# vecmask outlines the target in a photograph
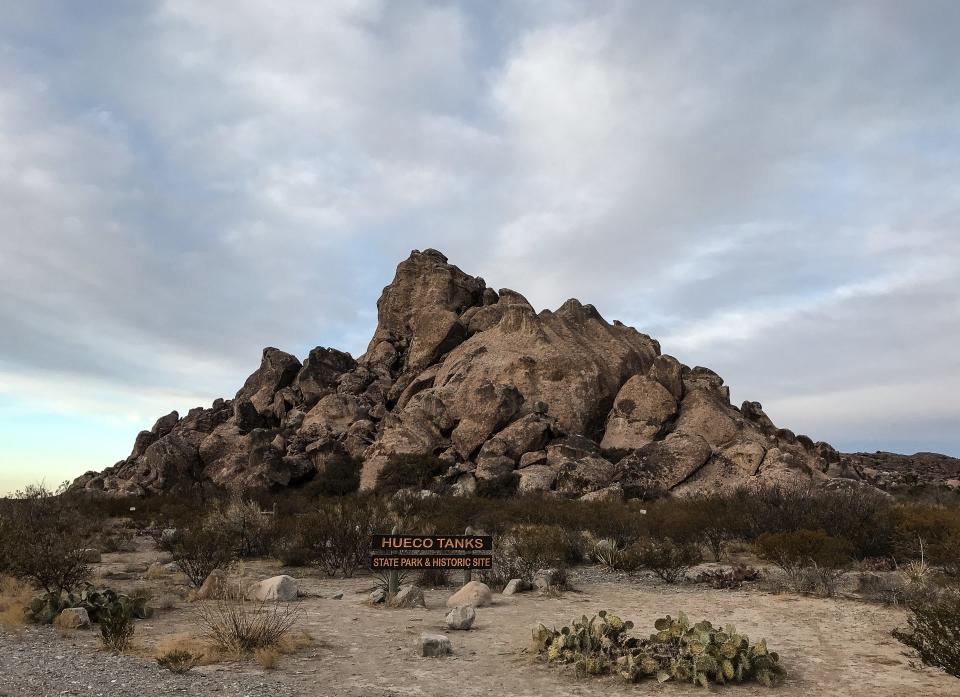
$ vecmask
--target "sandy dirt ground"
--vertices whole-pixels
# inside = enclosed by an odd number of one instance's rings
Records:
[[[644,634],[657,617],[682,610],[693,620],[708,619],[717,624],[733,623],[753,639],[766,638],[771,648],[779,652],[787,672],[785,684],[775,689],[743,685],[710,688],[731,695],[778,695],[786,697],[821,695],[932,695],[960,695],[960,680],[932,668],[912,666],[889,631],[905,622],[902,609],[843,599],[820,599],[787,594],[768,594],[756,589],[714,590],[702,585],[669,586],[642,575],[625,581],[605,581],[596,569],[572,574],[576,589],[553,598],[535,591],[506,598],[495,593],[495,605],[478,610],[476,626],[468,632],[445,631],[446,599],[455,588],[427,589],[427,609],[400,610],[371,606],[366,600],[375,580],[367,575],[351,579],[329,579],[311,569],[283,569],[275,562],[245,563],[238,572],[251,581],[285,572],[295,577],[308,597],[302,600],[299,626],[314,637],[314,644],[283,658],[278,670],[265,671],[252,661],[220,663],[193,669],[213,674],[223,671],[260,685],[265,678],[298,695],[340,695],[355,697],[480,695],[497,697],[545,695],[560,696],[661,694],[667,696],[701,695],[703,690],[692,686],[648,681],[630,685],[617,678],[575,678],[572,672],[540,664],[528,650],[531,628],[538,622],[559,627],[578,616],[606,608],[635,623]],[[174,634],[197,633],[194,603],[183,601],[137,625],[137,654],[149,657],[159,641]],[[175,585],[177,576],[146,581],[109,578],[109,574],[136,569],[157,558],[155,553],[146,552],[105,556],[101,582],[120,588],[146,584],[157,590]],[[421,632],[444,632],[450,637],[455,655],[441,659],[417,657],[414,646]],[[49,630],[50,642],[67,642],[96,651],[96,632],[79,631],[62,634]],[[337,591],[345,592],[342,601],[330,598]]]

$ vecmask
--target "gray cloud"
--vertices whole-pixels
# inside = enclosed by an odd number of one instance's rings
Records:
[[[960,12],[955,3],[531,3],[338,2],[334,3],[169,2],[88,6],[36,3],[0,8],[0,386],[15,397],[55,394],[57,385],[117,394],[109,408],[123,413],[137,394],[207,396],[230,393],[255,365],[262,345],[276,345],[302,355],[316,343],[362,351],[375,321],[374,302],[396,262],[413,248],[436,247],[492,285],[520,289],[539,307],[555,307],[572,295],[661,339],[665,351],[722,372],[738,397],[763,400],[776,422],[850,448],[935,448],[960,454],[960,406],[943,396],[957,391],[960,320],[957,169],[960,164],[960,49],[953,34]]]

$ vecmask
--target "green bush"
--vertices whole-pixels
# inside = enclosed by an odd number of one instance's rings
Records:
[[[420,455],[408,454],[401,454],[390,457],[378,474],[376,487],[381,493],[391,494],[401,489],[411,488],[418,489],[429,489],[433,484],[434,478],[444,473],[449,467],[449,463],[433,455],[425,454]]]
[[[559,630],[551,630],[540,624],[533,631],[534,649],[550,663],[571,665],[579,676],[617,674],[632,683],[650,677],[661,683],[671,680],[694,683],[707,688],[711,683],[744,682],[754,681],[767,686],[779,684],[784,672],[777,653],[768,650],[765,640],[753,643],[731,625],[716,629],[706,620],[692,626],[682,612],[675,620],[669,615],[654,622],[655,631],[647,640],[629,636],[634,624],[602,610],[590,620],[585,615]]]

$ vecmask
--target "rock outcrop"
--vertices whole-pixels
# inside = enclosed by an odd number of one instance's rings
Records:
[[[136,436],[131,456],[102,472],[91,472],[75,480],[74,488],[120,496],[186,492],[206,486],[281,489],[344,475],[343,462],[353,463],[363,488],[375,487],[379,471],[395,454],[434,454],[450,465],[434,482],[436,491],[469,496],[483,486],[506,485],[519,491],[608,501],[662,493],[691,494],[754,482],[825,482],[834,478],[861,480],[880,487],[931,481],[957,481],[960,461],[935,455],[839,454],[829,445],[775,426],[756,401],[733,406],[722,378],[707,368],[686,366],[662,352],[657,341],[619,322],[608,323],[594,307],[570,299],[556,310],[537,312],[521,294],[508,289],[495,291],[450,263],[440,252],[425,249],[402,262],[378,301],[378,324],[365,354],[356,359],[333,348],[315,347],[303,361],[276,348],[265,348],[259,367],[232,398],[180,415],[173,411]]]

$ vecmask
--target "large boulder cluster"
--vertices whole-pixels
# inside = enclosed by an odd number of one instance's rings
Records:
[[[751,482],[824,481],[832,477],[863,478],[862,469],[826,444],[775,426],[755,401],[734,407],[721,377],[704,367],[689,367],[661,352],[658,342],[619,321],[607,322],[594,307],[570,299],[555,311],[536,311],[519,292],[488,288],[483,279],[466,274],[435,249],[410,253],[378,300],[378,325],[366,352],[357,359],[333,348],[315,347],[303,361],[276,348],[265,348],[260,366],[232,398],[190,410],[184,417],[173,411],[137,436],[130,457],[101,472],[90,472],[76,480],[74,488],[127,496],[186,491],[211,483],[221,486],[277,489],[300,486],[325,477],[333,464],[356,463],[362,488],[374,488],[380,471],[395,454],[434,454],[450,465],[437,479],[438,488],[453,494],[472,494],[483,481],[513,479],[519,492],[548,492],[567,497],[616,499],[667,491],[688,494]]]

